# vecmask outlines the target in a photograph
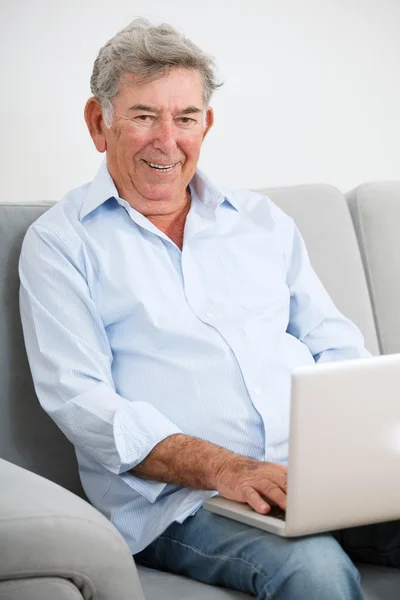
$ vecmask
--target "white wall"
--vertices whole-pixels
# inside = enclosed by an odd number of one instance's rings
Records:
[[[18,202],[60,198],[70,189],[92,178],[101,159],[92,145],[83,120],[83,106],[89,94],[89,80],[93,62],[101,45],[136,16],[144,16],[157,21],[166,21],[181,29],[198,44],[216,57],[220,75],[226,84],[215,95],[213,102],[217,122],[205,143],[200,166],[224,185],[250,188],[318,182],[330,183],[345,191],[366,180],[400,179],[399,141],[400,137],[400,0],[157,0],[0,0],[1,96],[0,100],[1,158],[0,182],[3,200]]]

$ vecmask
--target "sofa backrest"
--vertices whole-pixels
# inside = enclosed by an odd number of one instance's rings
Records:
[[[77,472],[75,454],[72,446],[41,408],[35,394],[26,357],[19,316],[18,297],[19,282],[17,265],[23,237],[29,225],[41,215],[51,204],[36,205],[4,204],[0,206],[0,456],[23,467],[40,474],[83,496]],[[368,292],[357,242],[346,201],[342,194],[334,188],[322,185],[305,186],[265,190],[272,200],[294,218],[305,239],[315,269],[341,311],[356,322],[364,334],[367,346],[373,354],[379,352]]]
[[[48,478],[78,494],[83,496],[76,465],[74,448],[40,406],[34,391],[24,345],[19,313],[18,292],[19,288],[18,261],[23,238],[30,224],[35,221],[50,205],[31,205],[9,204],[0,206],[0,457]]]
[[[398,304],[400,295],[400,181],[382,182],[366,183],[358,187],[347,195],[348,201],[352,216],[364,265],[373,310],[382,354],[400,353],[400,313]]]
[[[356,236],[346,200],[339,190],[331,186],[320,184],[315,184],[263,190],[283,211],[292,216],[305,240],[312,264],[315,270],[340,311],[357,324],[364,336],[366,346],[372,354],[379,354],[378,340],[366,280]]]

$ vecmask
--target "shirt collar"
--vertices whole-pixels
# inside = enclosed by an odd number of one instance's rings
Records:
[[[108,171],[106,159],[104,159],[95,177],[89,187],[80,211],[80,220],[82,220],[90,213],[111,198],[119,199],[117,189],[111,176]],[[225,193],[198,169],[197,169],[190,183],[198,197],[208,208],[214,211],[226,200],[238,211],[239,207],[232,193]]]
[[[224,192],[199,169],[197,169],[190,183],[190,186],[194,191],[205,206],[214,211],[225,201],[228,201],[238,212],[239,210],[238,203],[231,192]]]
[[[106,159],[104,159],[95,177],[89,187],[83,202],[80,212],[79,218],[81,220],[101,205],[111,198],[118,198],[118,192],[111,176],[108,171]]]

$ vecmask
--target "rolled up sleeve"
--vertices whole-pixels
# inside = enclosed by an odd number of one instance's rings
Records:
[[[139,390],[133,390],[133,400],[124,398],[116,392],[111,369],[113,357],[104,325],[91,295],[85,271],[84,251],[78,239],[76,248],[69,247],[54,233],[36,224],[29,229],[24,241],[19,264],[20,280],[20,310],[27,353],[37,395],[42,406],[72,443],[112,473],[121,475],[128,484],[153,502],[164,488],[166,483],[141,480],[127,472],[143,460],[160,441],[173,434],[182,433],[179,428],[149,403],[141,400]]]

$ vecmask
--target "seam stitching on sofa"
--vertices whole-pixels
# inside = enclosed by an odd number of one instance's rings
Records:
[[[32,203],[20,203],[16,202],[4,203],[0,203],[0,207],[4,207],[6,208],[10,207],[29,208],[33,207],[34,208],[52,207],[55,203],[50,201],[46,201],[42,204]]]
[[[97,588],[94,582],[90,576],[81,572],[73,570],[64,569],[57,574],[56,570],[50,573],[47,569],[42,569],[39,567],[34,570],[30,571],[28,570],[24,571],[23,577],[21,577],[21,571],[13,571],[7,572],[7,577],[15,577],[20,579],[27,578],[47,577],[65,579],[70,576],[72,577],[76,576],[82,580],[90,586],[91,592],[94,592],[94,599],[97,595]],[[77,589],[78,589],[75,584],[71,584]]]
[[[17,521],[38,520],[36,519],[45,520],[51,518],[59,520],[60,519],[65,519],[71,521],[82,521],[95,525],[95,526],[113,536],[113,539],[119,544],[121,548],[125,548],[125,543],[122,543],[121,539],[111,530],[107,527],[90,519],[82,517],[77,516],[63,515],[56,515],[49,513],[43,513],[41,514],[21,517],[17,516],[6,517],[0,516],[0,521],[8,522],[13,521]]]
[[[359,552],[357,551],[363,552],[376,553],[380,555],[381,556],[388,556],[395,553],[400,553],[400,549],[394,549],[390,551],[386,552],[382,552],[380,551],[376,548],[371,547],[361,548],[352,548],[348,547],[345,551],[350,553],[353,552]],[[383,565],[375,564],[374,562],[374,566],[379,566],[383,567],[387,565]],[[361,563],[361,560],[357,562]],[[364,564],[368,564],[370,563],[366,563]]]
[[[48,585],[48,580],[51,579],[52,583],[56,583],[58,585],[63,585],[71,589],[72,586],[74,590],[78,595],[77,598],[82,598],[82,596],[78,589],[69,579],[67,580],[63,577],[48,576],[42,577],[44,576],[37,577],[31,578],[33,577],[25,578],[25,577],[8,581],[3,579],[0,583],[3,585],[8,585],[14,587],[16,589],[16,583],[20,584],[17,587],[22,588],[27,587],[31,588],[35,586],[41,586],[44,584]],[[0,599],[2,595],[0,590]]]
[[[367,283],[369,283],[371,304],[375,323],[374,322],[380,352],[383,353],[383,336],[380,329],[380,322],[377,311],[375,299],[376,291],[374,281],[372,276],[372,272],[367,249],[366,238],[363,219],[363,214],[359,198],[358,189],[356,192],[356,206],[359,217],[359,224],[362,243],[364,250]]]

